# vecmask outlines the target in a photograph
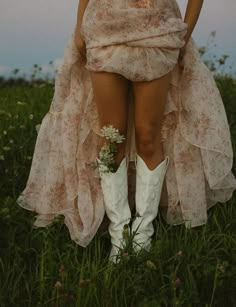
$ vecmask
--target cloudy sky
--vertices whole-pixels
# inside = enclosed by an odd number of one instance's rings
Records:
[[[59,64],[63,54],[69,37],[76,21],[76,17],[78,4],[78,0],[4,0],[0,0],[0,75],[4,75],[9,71],[15,68],[19,68],[23,71],[29,71],[33,64],[38,64],[46,68],[50,60],[54,60]],[[212,31],[216,31],[216,53],[221,54],[227,54],[231,55],[231,64],[236,71],[236,0],[205,0],[203,9],[198,24],[193,33],[193,37],[199,46],[205,45],[209,36]],[[186,6],[187,0],[177,0],[183,13]]]

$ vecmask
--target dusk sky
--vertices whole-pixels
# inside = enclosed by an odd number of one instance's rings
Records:
[[[75,24],[78,4],[78,0],[63,1],[53,0],[20,0],[0,0],[0,75],[6,74],[11,70],[15,68],[19,68],[27,73],[34,63],[41,65],[46,73],[49,61],[53,60],[56,64],[60,63],[67,43]],[[205,45],[209,36],[212,31],[216,31],[216,41],[217,45],[216,50],[216,54],[229,54],[231,57],[229,61],[236,71],[236,0],[205,0],[203,9],[197,25],[194,31],[193,36],[198,46]],[[183,13],[188,0],[177,0]]]

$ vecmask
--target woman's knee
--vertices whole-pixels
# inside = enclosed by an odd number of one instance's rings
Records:
[[[105,72],[97,72],[95,73],[91,72],[93,88],[94,99],[96,104],[99,117],[100,127],[112,125],[115,128],[119,129],[120,133],[125,133],[127,124],[128,100],[127,98],[129,82],[117,74]]]
[[[149,154],[151,155],[155,152],[157,143],[160,139],[161,131],[161,127],[154,125],[156,126],[149,125],[145,124],[147,125],[139,125],[135,127],[135,132],[136,146],[139,152],[145,154]]]

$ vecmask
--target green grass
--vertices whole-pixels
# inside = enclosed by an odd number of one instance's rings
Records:
[[[76,245],[70,238],[68,230],[61,219],[48,228],[33,229],[34,214],[19,207],[16,203],[17,196],[24,188],[30,167],[37,134],[34,126],[39,124],[47,111],[53,94],[53,85],[45,82],[40,85],[5,85],[0,88],[0,106],[0,219],[0,306],[63,306],[97,306],[101,307],[120,306],[138,307],[175,306],[236,306],[236,196],[225,204],[220,204],[209,210],[209,224],[193,229],[187,229],[183,226],[169,226],[159,215],[154,225],[156,230],[151,251],[137,257],[130,251],[115,267],[108,262],[110,244],[108,232],[98,232],[87,248]],[[217,75],[216,80],[223,98],[231,130],[234,151],[236,154],[236,81],[230,77]]]

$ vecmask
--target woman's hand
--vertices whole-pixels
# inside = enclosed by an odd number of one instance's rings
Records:
[[[75,43],[78,50],[83,61],[86,61],[86,46],[85,41],[84,41],[80,32],[80,27],[77,26],[75,32]]]
[[[180,50],[178,61],[179,66],[182,68],[183,68],[183,59],[185,54],[186,48],[186,46],[192,33],[194,29],[200,14],[204,0],[188,0],[187,8],[186,9],[184,21],[188,26],[187,32],[184,39],[185,40],[185,44]]]
[[[77,20],[75,32],[75,41],[76,47],[77,47],[83,61],[86,61],[86,45],[81,35],[81,33],[80,31],[84,13],[89,1],[90,0],[80,0],[78,6],[77,16]]]
[[[187,28],[187,32],[184,39],[185,39],[185,46],[191,36],[194,29],[198,20],[202,7],[204,0],[188,0],[188,2],[185,14],[184,21],[188,26]]]

